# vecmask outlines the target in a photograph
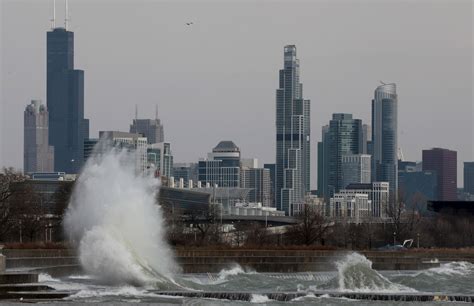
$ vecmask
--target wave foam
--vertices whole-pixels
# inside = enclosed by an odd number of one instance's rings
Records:
[[[392,282],[372,268],[372,262],[362,255],[357,253],[350,253],[341,260],[336,262],[336,265],[338,272],[336,279],[337,284],[335,289],[339,291],[360,292],[379,292],[383,293],[404,292],[417,292],[414,289]],[[330,284],[334,285],[334,280]]]
[[[173,258],[172,252],[165,240],[165,234],[164,223],[160,207],[156,203],[156,199],[159,181],[151,176],[137,174],[135,167],[135,153],[110,149],[105,153],[97,154],[89,159],[83,171],[76,182],[72,197],[65,219],[65,228],[72,242],[79,245],[79,255],[81,264],[86,272],[107,283],[143,285],[153,283],[159,285],[173,283],[173,276],[179,270]]]

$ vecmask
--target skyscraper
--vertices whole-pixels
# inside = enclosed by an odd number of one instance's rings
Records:
[[[89,134],[89,120],[84,118],[84,71],[74,69],[74,33],[67,30],[67,19],[64,28],[60,27],[54,27],[54,21],[52,30],[47,33],[47,105],[49,113],[49,142],[54,148],[54,170],[70,173],[78,173],[83,164],[83,153],[84,139],[87,139]]]
[[[303,100],[303,87],[299,80],[300,73],[299,68],[299,61],[296,56],[296,47],[293,45],[288,45],[284,47],[284,68],[279,71],[279,87],[276,91],[276,205],[277,209],[285,211],[286,215],[291,215],[291,206],[294,204],[299,204],[303,202],[305,193],[310,191],[310,100]]]
[[[467,193],[474,195],[474,162],[464,162],[464,187],[464,192]]]
[[[241,168],[241,188],[247,188],[251,189],[249,193],[248,198],[249,202],[260,203],[265,207],[271,207],[272,205],[271,185],[270,170],[265,168],[246,168]]]
[[[164,129],[160,119],[158,117],[158,112],[156,111],[155,119],[139,119],[135,118],[130,126],[130,133],[137,133],[141,134],[148,139],[149,144],[160,143],[164,142]]]
[[[396,91],[396,83],[384,84],[384,83],[376,88],[372,102],[372,141],[371,145],[372,155],[372,181],[385,182],[389,182],[390,194],[390,202],[394,204],[397,198],[398,186],[398,155],[398,138],[397,134],[398,118],[398,99]]]
[[[346,155],[342,156],[342,161],[341,165],[342,171],[342,185],[345,189],[349,184],[358,183],[371,183],[371,156],[366,154],[355,154],[353,155]]]
[[[364,149],[363,140],[362,120],[352,118],[352,114],[333,114],[332,119],[329,123],[329,128],[324,139],[327,143],[322,146],[326,147],[325,156],[323,151],[323,158],[327,164],[325,176],[327,185],[322,187],[326,190],[325,195],[330,196],[341,189],[345,188],[343,178],[343,169],[342,165],[344,156],[351,155],[362,154]]]
[[[24,112],[24,173],[39,172],[54,172],[54,150],[52,146],[49,146],[48,135],[48,112],[45,105],[42,104],[41,100],[32,100],[30,105],[29,103]]]
[[[321,140],[317,145],[317,153],[318,171],[317,176],[318,192],[318,196],[327,199],[331,196],[327,192],[327,187],[328,183],[327,178],[328,173],[329,143],[329,125],[322,126],[322,136]]]
[[[437,178],[438,200],[443,201],[453,201],[457,200],[457,152],[441,148],[435,148],[428,150],[423,150],[422,155],[423,164],[422,162],[423,171],[436,171]]]

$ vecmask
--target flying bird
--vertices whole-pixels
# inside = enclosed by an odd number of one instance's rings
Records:
[[[186,25],[188,26],[193,25],[193,22],[187,22]]]

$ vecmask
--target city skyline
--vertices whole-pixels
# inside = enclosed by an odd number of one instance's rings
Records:
[[[274,71],[281,66],[281,50],[285,44],[297,44],[299,57],[303,61],[302,74],[305,85],[305,98],[312,100],[312,124],[313,136],[311,143],[311,188],[316,187],[316,143],[320,139],[319,130],[330,118],[330,114],[341,111],[353,114],[365,123],[370,123],[370,101],[378,79],[397,83],[399,98],[399,143],[407,160],[421,160],[421,150],[440,147],[458,151],[458,182],[462,182],[462,162],[472,160],[474,149],[469,141],[463,142],[452,136],[456,132],[461,135],[470,131],[466,138],[472,140],[472,93],[472,80],[467,63],[472,62],[468,46],[461,43],[470,40],[460,29],[464,19],[452,20],[454,24],[443,23],[451,29],[442,31],[437,23],[432,31],[441,34],[439,41],[414,42],[422,49],[410,54],[403,54],[403,48],[390,50],[387,46],[376,50],[384,56],[392,52],[392,59],[399,65],[400,59],[410,61],[410,56],[420,61],[422,52],[430,52],[422,64],[405,63],[398,69],[389,61],[381,72],[376,66],[382,60],[378,56],[360,48],[356,41],[350,41],[356,45],[355,54],[340,52],[331,57],[326,54],[335,44],[307,45],[313,38],[303,38],[296,33],[292,38],[287,32],[279,39],[271,38],[266,46],[252,38],[253,50],[242,50],[233,45],[234,49],[223,52],[240,63],[254,53],[268,57],[252,61],[252,84],[244,79],[251,76],[243,72],[250,67],[244,64],[241,71],[229,59],[215,51],[213,59],[230,66],[233,73],[226,71],[216,87],[215,77],[199,79],[195,73],[183,77],[185,82],[173,82],[174,78],[167,79],[167,56],[171,56],[169,50],[155,46],[145,53],[147,60],[150,52],[164,51],[166,56],[156,56],[149,67],[138,61],[132,69],[132,76],[165,66],[164,74],[156,79],[144,79],[142,74],[137,81],[145,81],[144,93],[138,93],[140,87],[129,77],[119,80],[106,78],[107,73],[97,67],[123,64],[126,71],[134,61],[107,58],[99,47],[91,53],[91,42],[97,42],[98,34],[91,31],[97,14],[103,9],[104,3],[99,2],[91,22],[87,22],[85,8],[92,6],[91,2],[70,1],[72,20],[70,29],[75,32],[77,65],[86,71],[85,117],[91,118],[91,137],[96,137],[99,130],[126,130],[133,114],[135,104],[151,113],[156,103],[160,105],[162,119],[167,127],[167,139],[172,143],[176,161],[196,161],[219,139],[230,139],[241,145],[243,157],[258,157],[263,162],[274,162],[274,88],[278,81]],[[51,1],[43,1],[37,4],[26,2],[22,4],[4,1],[2,5],[2,45],[6,52],[1,55],[5,65],[2,71],[1,147],[0,165],[21,167],[22,127],[20,118],[25,104],[36,96],[45,101],[45,33],[48,29]],[[198,39],[210,40],[212,48],[220,47],[211,40],[217,31],[210,26],[224,19],[217,17],[210,20],[198,19],[194,28],[186,29],[178,22],[167,21],[174,37],[166,37],[171,42],[175,39],[181,47]],[[36,7],[35,15],[30,16],[32,27],[27,29],[30,38],[23,42],[13,42],[8,29],[15,25],[12,16],[23,14],[29,5]],[[201,64],[196,62],[202,54],[198,52],[192,56],[178,49],[177,56],[190,56],[177,66],[191,65],[191,70],[199,70]],[[429,69],[420,74],[421,65],[426,69],[435,62],[447,76],[430,76],[429,82],[422,78],[428,76]],[[264,6],[245,4],[256,10],[247,18],[251,21],[264,13]],[[227,22],[225,29],[238,33],[237,42],[242,43],[244,33]],[[460,14],[466,2],[459,1],[446,12]],[[439,63],[441,50],[451,51],[453,56],[461,54],[459,62],[447,56]],[[435,21],[440,4],[429,6],[432,19],[424,20],[428,24]],[[191,8],[185,15],[204,15],[202,8],[189,4]],[[194,101],[177,92],[180,88],[194,91]],[[236,18],[243,15],[242,9],[231,12],[226,7],[216,6]],[[11,65],[14,51],[22,62],[17,69]],[[433,39],[427,25],[415,29],[415,34],[423,32]],[[146,3],[152,7],[162,5],[177,14],[172,4]],[[173,105],[184,101],[189,109],[188,115],[179,104],[173,111]],[[448,107],[439,110],[440,101],[453,100]],[[337,60],[341,63],[329,70],[327,61]],[[260,25],[258,33],[277,32]],[[334,8],[319,2],[315,7],[330,10]],[[365,75],[368,66],[368,75],[359,80],[354,68]],[[158,85],[161,79],[166,84],[150,91],[155,81]],[[23,61],[24,52],[34,50],[29,59]],[[381,30],[370,27],[361,27],[368,33]],[[117,8],[116,15],[110,15],[112,21],[124,12]],[[350,3],[338,2],[334,6],[351,7]],[[453,48],[443,43],[449,43],[448,35],[452,35]],[[285,4],[275,5],[279,15]],[[226,118],[231,114],[235,121],[230,125]],[[123,88],[116,86],[125,81],[131,82]],[[437,42],[442,50],[430,49]],[[351,102],[345,95],[346,88],[350,92]],[[209,73],[221,72],[213,66]],[[130,37],[134,43],[142,42],[135,37]],[[345,71],[348,75],[340,75],[336,80],[335,75]],[[127,3],[120,3],[119,8],[127,7]],[[114,117],[109,113],[113,104]],[[306,5],[300,5],[297,10],[303,10]],[[391,48],[396,44],[386,40]],[[414,118],[424,120],[414,124]],[[413,13],[420,8],[411,6]],[[5,13],[13,9],[17,14]],[[156,101],[153,92],[161,98]],[[362,14],[358,7],[355,15]],[[146,21],[140,20],[137,24],[142,25]],[[19,84],[24,85],[18,94]],[[402,39],[395,36],[395,43]],[[403,5],[399,4],[399,10],[403,11]],[[400,31],[411,38],[410,33]],[[211,33],[207,36],[203,28]],[[404,46],[413,52],[412,47]]]

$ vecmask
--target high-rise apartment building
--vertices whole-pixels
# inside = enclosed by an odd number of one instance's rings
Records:
[[[369,216],[375,218],[385,218],[390,215],[389,198],[389,182],[373,182],[369,184],[350,184],[344,189],[338,193],[346,193],[367,194],[370,201]]]
[[[54,150],[52,146],[49,146],[48,133],[48,112],[46,106],[39,100],[32,100],[31,104],[27,105],[24,114],[24,173],[41,172],[54,172]]]
[[[443,201],[453,201],[457,200],[457,152],[451,150],[440,148],[435,148],[428,150],[423,150],[422,155],[422,165],[423,171],[435,171],[437,176],[438,200]]]
[[[464,162],[464,188],[464,192],[467,193],[474,195],[474,162]]]
[[[284,211],[287,215],[291,215],[291,205],[304,202],[304,194],[310,191],[310,100],[303,100],[303,87],[300,81],[300,66],[296,51],[296,46],[292,45],[288,45],[284,47],[284,66],[279,73],[279,87],[276,91],[276,209]]]
[[[49,142],[54,148],[54,170],[69,173],[78,173],[84,163],[83,156],[84,139],[89,138],[89,120],[84,118],[84,71],[80,70],[74,69],[74,33],[62,27],[55,27],[47,33],[47,106],[49,113]]]
[[[372,102],[372,138],[371,142],[372,164],[372,181],[389,182],[390,188],[390,197],[392,204],[397,200],[398,186],[398,136],[397,132],[398,124],[398,98],[396,90],[396,84],[383,84],[376,88]]]

